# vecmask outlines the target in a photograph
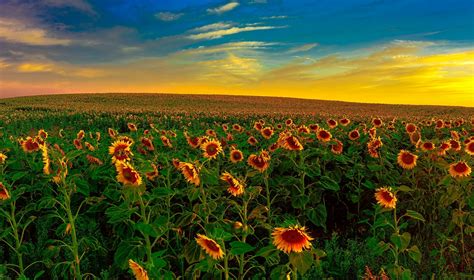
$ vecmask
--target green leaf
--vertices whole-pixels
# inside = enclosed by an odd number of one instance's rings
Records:
[[[317,185],[326,189],[335,191],[339,191],[340,187],[338,183],[332,179],[326,176],[322,176],[319,182],[317,182]]]
[[[413,191],[413,189],[405,185],[402,185],[398,187],[397,190],[403,192],[409,192]]]
[[[415,211],[411,210],[407,210],[406,214],[405,215],[414,219],[419,220],[425,222],[425,220],[423,216],[419,213]]]
[[[280,261],[279,252],[280,251],[276,249],[274,245],[269,245],[267,246],[266,246],[257,251],[256,256],[259,256],[265,258],[265,263],[270,266],[272,266],[278,264]]]
[[[408,249],[408,253],[411,259],[412,259],[419,264],[421,263],[421,257],[422,257],[421,253],[419,249],[416,245],[415,245]]]
[[[283,280],[287,279],[286,274],[287,276],[288,269],[286,265],[279,265],[272,269],[272,270],[270,274],[270,279],[273,280]]]
[[[304,209],[306,205],[309,201],[309,196],[305,195],[299,195],[292,197],[291,204],[292,202],[292,207],[296,208],[297,209]]]
[[[236,241],[232,241],[234,242],[230,242],[231,248],[231,250],[230,250],[233,255],[239,255],[247,253],[252,251],[256,248],[244,242]]]
[[[134,228],[139,231],[143,234],[146,234],[152,237],[157,237],[158,235],[157,231],[154,229],[152,225],[143,223],[144,222],[139,222],[134,225]]]
[[[12,183],[22,178],[30,173],[31,172],[22,171],[21,172],[17,172],[13,173],[13,175],[11,177],[11,181]]]
[[[400,249],[398,250],[403,250],[407,248],[409,244],[411,239],[411,235],[407,232],[406,232],[401,235],[396,233],[393,233],[390,238],[391,242],[397,247]]]
[[[313,208],[308,210],[306,215],[311,222],[317,226],[323,227],[326,231],[326,225],[327,213],[326,208],[324,204],[318,204],[317,206]]]
[[[188,264],[191,264],[197,262],[205,257],[200,253],[202,253],[201,249],[197,243],[193,240],[189,242],[184,246],[184,256]]]
[[[383,166],[382,166],[378,164],[368,164],[367,167],[371,172],[375,172],[380,171],[384,169]]]
[[[309,251],[304,251],[300,253],[291,253],[289,256],[289,260],[292,265],[297,268],[298,272],[302,274],[302,275],[306,273],[311,267],[314,261],[313,256]]]
[[[129,208],[125,205],[117,206],[113,205],[108,208],[107,208],[105,212],[108,218],[108,223],[113,224],[120,223],[129,219],[132,214],[137,211],[135,208]]]

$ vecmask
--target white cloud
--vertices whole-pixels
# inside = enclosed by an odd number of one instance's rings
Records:
[[[195,32],[205,32],[213,30],[218,30],[227,28],[232,27],[232,25],[228,23],[218,22],[216,23],[210,24],[196,28],[195,28],[190,31]]]
[[[170,21],[174,21],[179,19],[180,17],[184,15],[184,13],[179,13],[163,12],[159,12],[155,14],[155,16],[156,18],[162,21],[166,21],[166,22]]]
[[[244,27],[231,27],[226,29],[216,30],[196,34],[188,35],[187,38],[194,40],[211,39],[215,39],[220,38],[224,36],[235,34],[243,32],[247,32],[261,30],[266,30],[287,27],[285,26],[246,26]]]
[[[278,45],[278,43],[273,43],[257,41],[242,41],[238,42],[234,42],[228,43],[207,47],[201,46],[197,48],[189,49],[181,51],[180,53],[185,54],[206,54],[224,52],[244,50],[256,50],[265,49],[271,46]]]
[[[221,14],[232,10],[236,8],[240,4],[237,2],[231,2],[216,8],[212,8],[207,9],[207,12],[210,14]]]
[[[288,49],[288,53],[295,53],[308,51],[318,46],[320,44],[316,43],[311,43],[309,44],[305,44],[297,47],[291,48],[289,51]]]
[[[284,15],[280,15],[278,16],[272,16],[266,17],[262,17],[262,19],[285,19],[289,17]]]
[[[0,18],[0,38],[10,42],[14,42],[26,44],[31,45],[40,45],[44,46],[51,45],[69,45],[72,40],[59,38],[50,37],[46,30],[38,27],[34,27],[30,26],[19,20],[6,18]]]

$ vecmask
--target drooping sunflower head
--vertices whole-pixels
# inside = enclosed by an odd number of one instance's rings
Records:
[[[129,259],[129,266],[132,271],[134,275],[136,280],[149,280],[148,274],[146,270],[137,263],[131,259]]]
[[[0,184],[0,200],[8,200],[10,197],[10,195],[6,187],[1,181]]]
[[[130,160],[130,156],[133,156],[133,153],[131,151],[131,144],[128,142],[122,140],[118,140],[114,142],[113,142],[111,146],[109,148],[109,153],[112,157],[112,162],[115,163],[119,161],[126,161]]]
[[[409,151],[404,150],[400,150],[397,159],[398,164],[403,168],[408,170],[413,169],[416,165],[416,163],[418,156],[409,152]]]
[[[377,188],[375,195],[375,199],[376,198],[378,204],[385,208],[395,208],[396,206],[397,199],[395,195],[391,190],[391,188],[387,187]]]
[[[283,140],[281,144],[281,146],[287,150],[295,151],[296,150],[303,150],[303,146],[300,142],[297,137],[291,135],[287,135]]]
[[[206,236],[201,234],[197,234],[197,236],[195,239],[198,245],[212,258],[216,260],[222,259],[224,257],[224,253],[220,246],[217,242],[210,238]]]
[[[130,186],[136,187],[141,185],[142,183],[142,179],[140,175],[139,174],[130,163],[122,161],[118,161],[116,164],[117,173],[117,181],[125,185]]]
[[[7,158],[8,158],[5,154],[0,152],[0,164],[4,164],[5,163]]]
[[[194,185],[199,186],[200,184],[200,180],[199,173],[195,166],[193,164],[184,162],[180,162],[178,166],[179,171],[180,170],[187,181],[194,184]]]
[[[216,159],[218,155],[219,154],[223,152],[223,150],[220,141],[212,139],[214,140],[205,141],[202,145],[201,143],[201,148],[203,151],[203,157],[211,159]]]
[[[455,178],[462,177],[468,177],[471,173],[471,168],[467,163],[463,161],[459,161],[450,165],[449,170],[450,175]]]
[[[243,194],[244,192],[244,185],[238,180],[229,173],[228,172],[224,172],[221,176],[220,179],[228,183],[228,187],[227,191],[232,195],[235,196],[239,196]]]
[[[24,152],[31,153],[38,151],[40,148],[40,144],[32,138],[28,136],[26,139],[27,140],[20,140],[20,144]]]
[[[91,155],[87,155],[86,158],[90,164],[97,165],[102,165],[103,163],[100,159]]]
[[[297,225],[284,228],[275,228],[272,233],[273,239],[273,243],[276,247],[278,249],[288,254],[292,252],[299,253],[305,249],[309,249],[313,246],[310,241],[313,240],[306,231],[305,227],[301,227]]]
[[[240,150],[236,149],[232,149],[230,153],[230,160],[232,163],[236,163],[239,162],[243,160],[243,154]]]
[[[341,154],[343,151],[343,143],[340,141],[336,139],[333,140],[337,143],[331,145],[331,152],[335,154]]]

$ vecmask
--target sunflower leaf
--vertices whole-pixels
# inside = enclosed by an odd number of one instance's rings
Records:
[[[411,210],[407,210],[406,214],[405,215],[414,219],[419,220],[425,222],[425,220],[423,216],[419,213],[415,211]]]
[[[233,255],[239,255],[247,253],[252,251],[256,248],[244,242],[236,241],[234,241],[230,243],[231,247],[231,250],[230,250]]]

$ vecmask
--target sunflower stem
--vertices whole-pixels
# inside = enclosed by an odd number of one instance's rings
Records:
[[[150,239],[148,234],[143,232],[142,233],[143,235],[145,240],[146,246],[147,262],[152,268],[153,266],[152,251]],[[139,194],[138,193],[140,203],[141,217],[143,221],[144,224],[150,224],[146,215],[146,211],[144,203],[141,195]]]
[[[22,253],[20,253],[21,242],[19,238],[18,231],[18,227],[15,216],[15,211],[16,207],[14,202],[11,202],[11,211],[10,224],[11,224],[14,235],[15,241],[15,251],[17,255],[20,273],[20,275],[23,275],[24,271],[24,267],[23,262]]]

